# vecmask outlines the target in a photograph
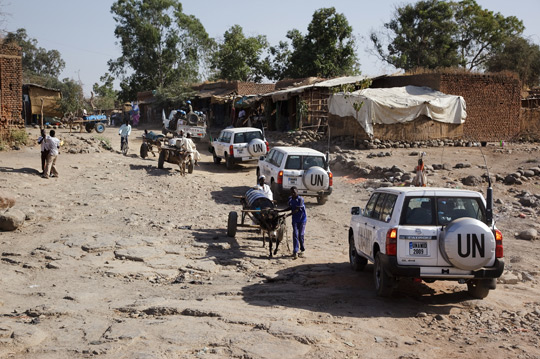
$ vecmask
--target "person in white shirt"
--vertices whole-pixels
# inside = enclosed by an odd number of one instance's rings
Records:
[[[46,163],[47,159],[48,151],[45,149],[46,141],[45,142],[47,135],[46,137],[45,130],[41,129],[40,137],[38,138],[38,142],[41,146],[41,168],[42,170],[40,174],[43,175],[45,174]]]
[[[131,125],[129,124],[129,120],[125,120],[124,124],[119,128],[119,134],[121,137],[121,149],[124,142],[128,143],[128,136],[130,135],[131,131]]]
[[[265,176],[263,175],[259,176],[258,185],[255,187],[259,190],[263,192],[266,196],[268,198],[271,200],[273,200],[273,194],[269,185],[265,184]]]
[[[45,138],[45,150],[48,151],[45,173],[43,174],[43,178],[58,177],[58,173],[55,166],[57,157],[59,153],[60,140],[55,137],[55,131],[51,129],[50,135]]]

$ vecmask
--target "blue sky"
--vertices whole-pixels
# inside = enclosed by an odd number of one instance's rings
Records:
[[[396,7],[413,1],[380,0],[376,1],[350,0],[335,1],[331,0],[276,0],[272,1],[246,0],[187,0],[182,2],[185,13],[199,18],[211,37],[222,38],[224,32],[236,24],[241,25],[247,36],[266,35],[272,46],[285,39],[287,31],[296,28],[305,34],[314,11],[320,8],[334,6],[338,12],[344,14],[352,27],[358,43],[358,53],[362,73],[366,75],[376,75],[395,72],[396,69],[382,62],[369,52],[368,36],[371,30],[378,30],[392,18]],[[3,26],[3,30],[14,31],[19,28],[25,28],[29,36],[38,40],[38,45],[48,50],[57,49],[66,63],[66,67],[61,76],[81,80],[88,96],[92,86],[108,70],[107,61],[120,55],[114,34],[115,23],[110,12],[112,0],[0,0],[1,11],[7,14]],[[540,4],[539,0],[476,0],[480,5],[505,16],[513,15],[522,20],[526,28],[524,35],[540,45],[540,22],[538,18]]]

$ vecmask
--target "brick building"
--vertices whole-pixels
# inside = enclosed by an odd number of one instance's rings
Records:
[[[463,96],[467,106],[467,117],[464,124],[457,126],[454,132],[462,132],[464,138],[482,141],[510,140],[519,136],[521,127],[520,120],[521,94],[520,96],[521,85],[518,78],[510,75],[491,74],[447,73],[442,72],[423,74],[385,77],[374,79],[371,88],[380,88],[399,87],[408,85],[419,86],[426,86],[447,94]]]
[[[0,46],[0,138],[6,138],[10,127],[23,127],[24,125],[21,115],[22,107],[22,53],[20,47],[12,43],[8,44],[2,43]]]

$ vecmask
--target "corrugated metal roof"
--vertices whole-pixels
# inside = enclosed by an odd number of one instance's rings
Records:
[[[357,76],[353,76],[341,77],[327,80],[308,85],[291,88],[277,91],[266,94],[263,96],[271,96],[274,102],[286,100],[290,98],[294,94],[301,93],[310,88],[329,88],[339,86],[345,84],[349,84],[358,82],[366,79],[369,77],[362,75]]]

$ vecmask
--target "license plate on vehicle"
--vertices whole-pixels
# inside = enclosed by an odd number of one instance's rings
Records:
[[[414,256],[428,256],[428,249],[427,242],[409,242],[409,255]]]
[[[295,184],[297,183],[297,179],[295,178],[288,178],[288,183],[291,184]]]

